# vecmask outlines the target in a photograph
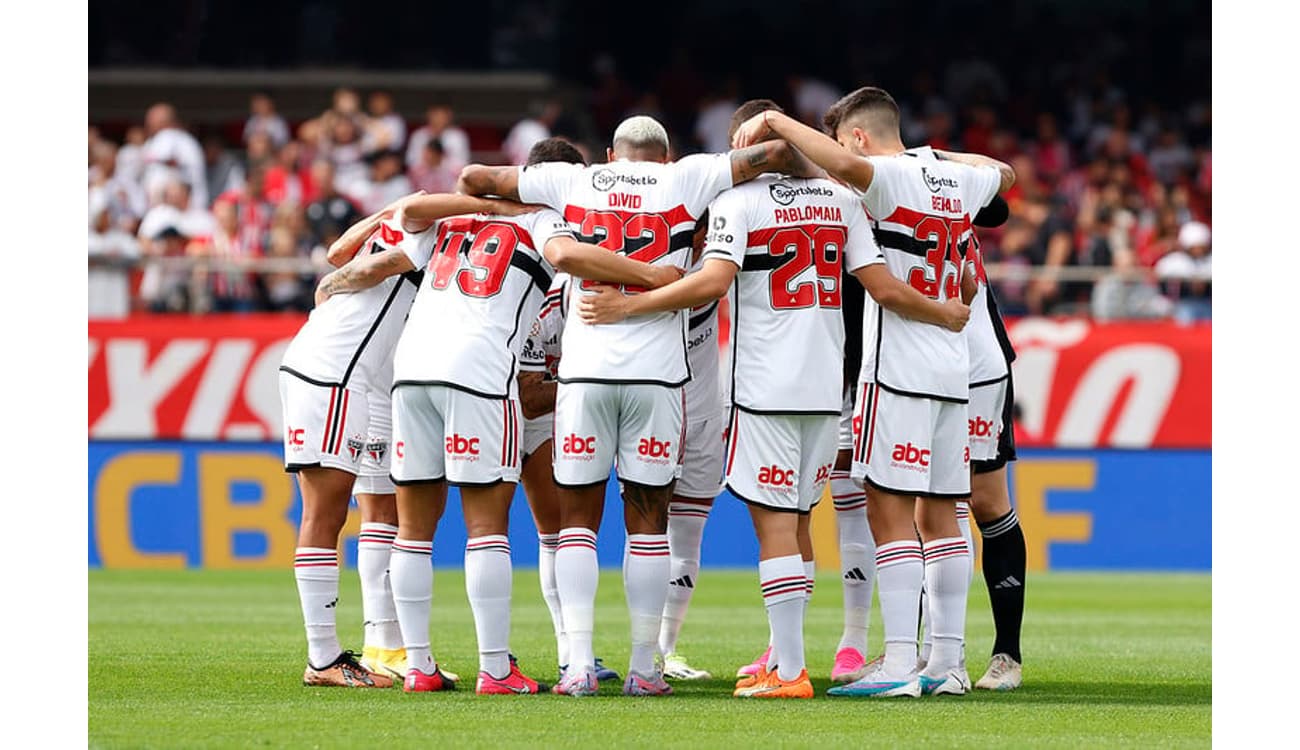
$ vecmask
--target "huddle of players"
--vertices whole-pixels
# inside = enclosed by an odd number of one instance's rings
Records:
[[[867,581],[863,551],[873,543],[886,641],[884,658],[865,664],[865,602],[846,610],[846,635],[836,658],[837,695],[894,695],[967,692],[962,649],[971,546],[959,533],[955,500],[970,495],[969,360],[964,329],[979,270],[969,218],[1015,179],[1008,167],[983,157],[901,149],[894,101],[876,88],[846,96],[827,117],[838,143],[786,117],[769,101],[746,102],[733,120],[735,151],[668,162],[667,135],[651,118],[634,117],[618,127],[605,165],[589,166],[563,141],[542,142],[525,168],[469,166],[461,176],[461,195],[413,195],[356,225],[331,250],[331,261],[348,262],[320,282],[317,308],[285,355],[281,376],[288,470],[297,472],[305,502],[295,567],[310,649],[305,684],[387,686],[396,675],[411,692],[449,689],[455,684],[428,649],[432,540],[450,482],[460,488],[467,529],[466,582],[480,648],[479,693],[537,693],[547,687],[523,675],[508,649],[512,567],[505,524],[520,470],[539,530],[543,592],[555,623],[561,673],[555,694],[592,695],[601,675],[591,646],[597,571],[596,539],[609,472],[616,467],[625,504],[625,580],[633,647],[624,694],[671,694],[664,676],[708,677],[672,653],[698,569],[700,533],[721,481],[749,506],[760,545],[760,584],[772,628],[769,648],[736,684],[738,697],[811,697],[801,634],[813,573],[808,511],[831,481],[846,560],[857,562],[846,581]],[[367,642],[360,661],[338,645],[333,614],[338,582],[337,543],[354,479],[364,518],[358,551]],[[835,376],[844,360],[843,272],[866,287],[861,370],[852,420],[852,448],[839,452],[845,383]],[[716,301],[733,294],[725,454],[716,372]],[[918,664],[916,619],[924,587],[933,650]],[[392,451],[383,443],[389,386],[392,392]],[[553,420],[552,462],[545,459],[546,414]],[[870,531],[858,485],[869,487]],[[1004,424],[999,402],[992,443]]]

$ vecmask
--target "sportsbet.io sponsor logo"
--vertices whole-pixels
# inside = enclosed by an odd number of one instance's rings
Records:
[[[959,188],[958,182],[954,179],[932,175],[928,172],[927,168],[922,167],[921,171],[923,179],[928,189],[933,193],[939,192],[943,187],[954,188]]]
[[[616,184],[621,183],[627,185],[638,186],[657,185],[657,179],[651,176],[642,176],[620,175],[607,168],[601,168],[592,173],[592,186],[596,191],[606,192],[614,188]]]
[[[831,197],[835,194],[828,188],[817,186],[805,186],[795,187],[779,181],[769,186],[769,192],[772,199],[781,206],[789,206],[799,195]]]

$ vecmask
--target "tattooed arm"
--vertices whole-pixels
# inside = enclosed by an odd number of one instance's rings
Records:
[[[770,140],[738,149],[732,150],[730,154],[733,184],[739,184],[752,179],[765,172],[776,172],[797,177],[824,177],[825,173],[821,168],[812,163],[790,144],[782,140]]]
[[[535,419],[554,411],[557,393],[557,382],[546,382],[544,373],[535,371],[522,371],[517,377],[521,410],[525,419]]]
[[[406,253],[399,249],[390,249],[377,253],[355,257],[342,267],[328,274],[319,283],[314,296],[317,307],[333,295],[360,291],[374,286],[387,277],[415,270],[414,264]]]
[[[733,138],[733,145],[742,149],[774,133],[836,179],[864,192],[870,185],[875,171],[870,161],[854,154],[842,147],[833,139],[782,113],[768,110],[754,116],[739,127]]]
[[[329,263],[337,268],[349,262],[356,255],[362,244],[378,227],[383,220],[392,216],[392,207],[389,206],[355,223],[350,227],[330,245],[326,258]]]
[[[518,168],[511,166],[492,167],[476,164],[465,166],[460,175],[456,187],[457,192],[475,196],[493,195],[518,201]]]

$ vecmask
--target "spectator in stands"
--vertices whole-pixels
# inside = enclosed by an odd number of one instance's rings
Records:
[[[308,312],[313,307],[314,276],[288,271],[277,271],[260,275],[259,283],[260,308],[274,312],[291,311]],[[288,227],[278,226],[271,230],[268,251],[268,258],[291,260],[303,258],[296,243],[294,233]]]
[[[232,204],[235,214],[235,224],[239,230],[240,243],[237,254],[233,250],[228,253],[242,257],[263,255],[263,248],[274,212],[274,207],[266,195],[266,174],[269,166],[263,163],[251,166],[247,179],[241,187],[227,192],[218,197],[217,202]]]
[[[1177,248],[1160,259],[1155,266],[1155,272],[1167,295],[1174,301],[1176,318],[1183,321],[1206,320],[1211,319],[1211,271],[1212,263],[1210,243],[1211,235],[1210,228],[1203,223],[1193,221],[1185,224],[1179,229]]]
[[[1131,319],[1156,319],[1168,317],[1172,309],[1170,301],[1161,295],[1159,288],[1145,275],[1151,272],[1138,266],[1135,253],[1126,249],[1115,254],[1111,271],[1096,282],[1092,290],[1090,312],[1097,321],[1107,321]]]
[[[126,180],[143,187],[144,159],[143,147],[146,140],[145,128],[137,125],[133,125],[127,129],[124,141],[118,152],[116,162],[116,173]]]
[[[468,135],[454,124],[454,112],[450,107],[443,104],[436,104],[429,107],[426,112],[426,124],[412,132],[405,153],[407,167],[413,169],[426,160],[425,147],[429,142],[438,142],[441,152],[441,159],[448,169],[458,175],[461,169],[471,161],[471,153]]]
[[[367,180],[353,188],[354,192],[349,194],[360,206],[363,214],[374,213],[390,203],[412,192],[412,187],[402,168],[403,155],[400,151],[394,149],[375,152],[366,156],[366,160],[370,167],[370,172]]]
[[[125,317],[130,311],[130,271],[126,265],[114,265],[113,261],[132,261],[140,256],[140,247],[134,236],[112,220],[109,191],[103,187],[92,187],[89,192],[89,228],[88,255],[92,262],[88,270],[88,317],[92,319]]]
[[[255,132],[250,135],[245,144],[244,165],[247,171],[255,165],[264,165],[269,167],[274,160],[276,151],[271,137],[263,132]]]
[[[305,215],[310,232],[315,243],[327,247],[362,216],[353,202],[338,192],[336,186],[334,166],[328,160],[320,159],[313,163],[311,175],[318,194],[315,200],[307,205]]]
[[[410,166],[407,172],[410,183],[413,190],[422,190],[429,193],[455,192],[455,185],[462,167],[453,168],[445,154],[440,139],[433,138],[426,141],[423,149],[417,162]]]
[[[825,81],[805,75],[788,75],[786,81],[794,106],[794,113],[797,118],[820,130],[825,112],[843,96],[843,92],[833,85]]]
[[[214,132],[203,138],[203,147],[206,171],[208,195],[216,196],[243,184],[245,171],[238,157],[228,149],[225,139],[219,134]]]
[[[1180,133],[1172,128],[1164,128],[1157,137],[1156,144],[1148,156],[1149,167],[1156,180],[1165,185],[1171,185],[1192,171],[1194,164],[1194,155],[1183,141]]]
[[[209,200],[207,189],[205,164],[202,149],[193,135],[181,128],[174,109],[169,103],[157,103],[146,112],[145,127],[148,137],[142,148],[144,161],[143,186],[152,203],[160,201],[163,188],[169,180],[178,178],[183,180],[191,186],[195,204],[207,207]]]
[[[304,191],[304,183],[310,179],[308,175],[301,174],[299,167],[300,145],[295,141],[288,141],[276,154],[273,162],[267,168],[265,182],[265,194],[268,201],[274,206],[286,202],[302,204]]]
[[[104,211],[111,226],[133,235],[148,208],[148,204],[144,193],[138,184],[123,178],[117,172],[117,147],[110,141],[100,140],[91,147],[92,163],[90,173],[90,186],[93,191],[97,189],[105,201]]]
[[[165,267],[152,259],[185,257],[188,239],[178,223],[169,223],[149,238],[147,247],[142,243],[143,255],[146,259],[139,289],[140,298],[145,307],[152,312],[161,313],[206,312],[206,308],[200,306],[192,307],[198,296],[193,293],[191,286],[192,274],[181,268]]]
[[[735,77],[731,75],[717,91],[707,94],[701,101],[694,127],[694,136],[702,151],[710,153],[724,153],[730,150],[729,129],[731,118],[739,104],[738,97],[739,83]]]
[[[157,255],[161,252],[152,246],[156,238],[168,227],[174,227],[179,235],[187,239],[210,236],[215,228],[215,221],[211,213],[193,201],[191,187],[178,179],[173,179],[164,186],[161,203],[152,208],[145,214],[138,227],[138,234],[144,254]]]
[[[259,226],[242,221],[240,203],[228,194],[218,198],[213,209],[218,227],[209,238],[190,243],[189,256],[214,261],[213,266],[200,266],[195,268],[191,282],[191,305],[199,309],[220,312],[247,312],[255,308],[255,276],[244,267],[246,261],[262,257],[263,237]]]
[[[543,103],[534,103],[531,108],[532,115],[521,120],[512,127],[502,145],[502,150],[509,164],[525,165],[529,151],[534,144],[551,136],[551,129],[562,114],[562,107],[557,100],[549,100]]]
[[[361,139],[357,127],[352,119],[347,117],[335,117],[325,154],[333,162],[336,172],[335,182],[338,189],[346,193],[359,188],[353,187],[363,182],[366,178],[367,166],[361,144]]]
[[[1051,182],[1056,182],[1071,169],[1071,156],[1068,144],[1060,134],[1055,116],[1048,111],[1038,115],[1036,138],[1031,148],[1031,152],[1038,177]],[[1021,173],[1017,172],[1018,181]]]
[[[374,91],[368,99],[368,116],[364,121],[364,130],[362,138],[362,150],[368,154],[377,151],[396,150],[401,149],[406,140],[406,124],[402,117],[394,111],[392,96],[386,91]]]
[[[275,148],[280,148],[289,141],[290,135],[287,123],[277,112],[273,101],[267,92],[256,92],[250,99],[250,115],[245,124],[243,131],[243,139],[246,143],[253,133],[264,133],[269,136]]]

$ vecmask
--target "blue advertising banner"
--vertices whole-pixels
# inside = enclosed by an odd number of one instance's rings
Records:
[[[280,443],[174,442],[92,442],[88,446],[89,566],[112,568],[280,568],[291,565],[301,504],[295,481],[282,471]],[[1207,450],[1025,450],[1009,474],[1012,496],[1025,529],[1030,570],[1169,570],[1208,571],[1211,567],[1211,453]],[[716,502],[705,531],[701,564],[708,566],[749,567],[757,564],[757,545],[745,506],[725,493]],[[465,537],[457,491],[453,489],[434,544],[434,565],[460,566]],[[615,482],[610,482],[597,553],[602,566],[621,566],[623,550],[622,509]],[[538,544],[531,516],[520,490],[511,515],[511,544],[516,565],[535,565]],[[819,566],[838,565],[832,508],[825,502],[813,513],[814,540]],[[343,541],[345,564],[354,565],[359,514],[353,507]]]

